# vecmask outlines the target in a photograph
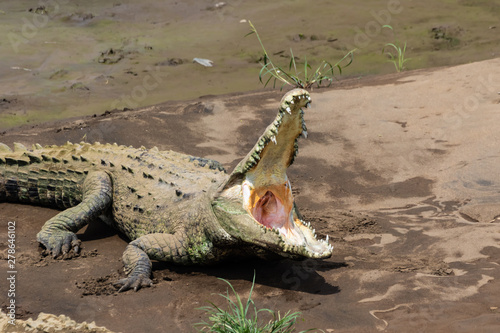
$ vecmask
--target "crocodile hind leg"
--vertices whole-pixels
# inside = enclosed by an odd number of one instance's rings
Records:
[[[206,258],[212,250],[212,243],[202,237],[198,237],[196,241],[188,241],[185,232],[178,231],[174,234],[160,233],[154,233],[143,236],[129,243],[122,257],[127,277],[116,282],[114,285],[120,287],[119,292],[131,289],[138,290],[142,287],[152,286],[152,282],[150,278],[152,265],[150,259],[173,262],[179,264],[187,264],[196,263],[198,258]]]
[[[37,235],[37,240],[55,257],[61,254],[66,254],[72,249],[76,254],[79,250],[80,241],[74,233],[86,225],[93,219],[104,213],[109,206],[112,200],[112,183],[110,177],[107,173],[101,171],[90,173],[83,182],[82,193],[82,201],[74,207],[65,210],[47,221]]]

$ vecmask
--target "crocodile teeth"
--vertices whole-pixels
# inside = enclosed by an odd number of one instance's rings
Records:
[[[308,136],[308,132],[304,130],[302,133],[305,139],[306,137],[306,140]]]
[[[277,141],[275,136],[273,136],[269,139],[276,145],[277,145]]]
[[[0,143],[0,152],[12,152],[11,148],[6,145],[2,143]]]
[[[27,151],[27,149],[24,145],[20,143],[14,142],[13,146],[14,148],[14,152],[20,152]]]
[[[329,235],[326,235],[326,243],[328,243],[329,237]]]
[[[311,103],[309,102],[307,103],[306,104],[306,108],[310,108],[311,107]]]
[[[291,99],[290,104],[294,104],[294,101],[292,100]]]
[[[289,114],[291,114],[291,110],[290,107],[287,107],[286,110]]]

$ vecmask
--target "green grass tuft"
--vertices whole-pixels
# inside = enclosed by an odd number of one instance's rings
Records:
[[[397,72],[403,72],[406,68],[405,64],[411,59],[405,57],[407,43],[405,42],[402,48],[401,43],[397,40],[393,43],[386,43],[383,49],[382,48],[382,53],[386,53],[390,60],[395,66]],[[388,25],[384,25],[382,28],[388,28],[393,30],[392,26]],[[386,51],[386,47],[390,49],[389,51]]]
[[[281,84],[281,89],[287,85],[300,88],[308,89],[315,85],[320,86],[326,82],[329,87],[334,79],[336,70],[340,76],[343,69],[349,66],[353,61],[355,49],[350,51],[340,60],[334,64],[324,60],[322,60],[319,66],[313,71],[305,56],[303,70],[299,71],[292,49],[290,49],[291,58],[287,71],[273,62],[265,48],[259,35],[254,25],[249,21],[251,31],[247,35],[255,34],[264,53],[262,60],[262,67],[259,74],[259,80],[266,86],[272,81],[275,88],[277,83]]]
[[[244,302],[231,284],[231,283],[224,279],[220,279],[228,284],[231,290],[235,300],[233,301],[229,295],[229,288],[226,294],[218,294],[226,299],[229,308],[227,311],[220,308],[210,301],[211,306],[203,307],[199,309],[204,311],[208,316],[208,322],[204,321],[200,323],[195,324],[195,326],[201,326],[199,332],[222,333],[291,333],[295,332],[294,326],[301,313],[299,312],[290,313],[290,310],[283,316],[278,312],[266,308],[258,309],[252,299],[252,295],[255,284],[255,274],[254,276],[248,299]],[[273,318],[266,323],[262,323],[262,314],[268,314]],[[311,332],[312,329],[299,332],[300,333]]]

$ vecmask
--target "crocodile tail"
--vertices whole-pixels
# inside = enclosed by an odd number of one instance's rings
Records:
[[[53,168],[54,164],[64,163],[56,158],[49,158],[42,154],[40,155],[33,151],[29,151],[24,145],[15,143],[13,152],[6,144],[0,143],[0,202],[10,202],[27,203],[59,208],[66,208],[74,206],[81,201],[81,192],[80,185],[85,177],[84,173],[71,170],[70,168]],[[36,144],[36,148],[41,147]]]

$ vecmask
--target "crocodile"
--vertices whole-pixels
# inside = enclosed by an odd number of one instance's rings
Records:
[[[249,153],[236,166],[229,175],[218,161],[169,151],[121,146],[114,144],[86,143],[44,146],[36,144],[30,149],[19,143],[14,143],[12,151],[6,144],[0,144],[0,202],[14,202],[52,207],[63,210],[47,221],[37,235],[37,241],[56,259],[81,251],[81,242],[75,233],[92,221],[100,218],[117,229],[130,240],[122,256],[126,277],[114,283],[119,292],[131,289],[137,290],[152,285],[152,259],[186,265],[193,264],[210,264],[224,259],[254,256],[265,258],[327,258],[331,256],[333,248],[328,239],[319,239],[310,223],[304,221],[295,203],[286,170],[293,162],[298,152],[298,138],[307,136],[303,107],[310,107],[311,97],[304,89],[295,89],[283,95],[276,118],[265,130]]]

